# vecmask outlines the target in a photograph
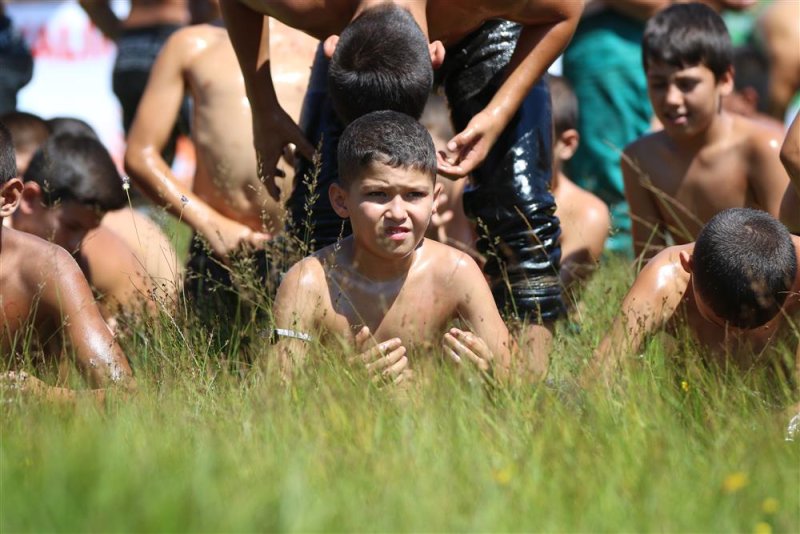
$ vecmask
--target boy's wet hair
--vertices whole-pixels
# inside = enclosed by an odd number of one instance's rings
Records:
[[[578,100],[572,88],[565,78],[560,76],[548,75],[546,79],[548,84],[552,101],[552,111],[555,137],[559,137],[565,131],[571,129],[577,129],[579,112],[578,109]]]
[[[11,133],[1,121],[0,124],[0,185],[3,185],[10,180],[16,177],[17,173],[15,153]]]
[[[763,325],[776,315],[787,297],[797,274],[797,257],[790,233],[781,223],[765,212],[748,208],[732,208],[718,213],[707,223],[698,236],[693,253],[693,274],[695,287],[699,295],[718,316],[738,328],[749,329]]]
[[[3,115],[0,120],[7,127],[12,139],[14,148],[17,152],[33,151],[39,148],[46,140],[50,135],[50,129],[46,121],[38,116],[27,112],[13,111]]]
[[[682,69],[702,64],[711,70],[718,81],[731,66],[733,55],[731,39],[723,20],[712,8],[700,3],[689,3],[685,4],[675,4],[657,13],[647,22],[642,39],[642,54],[644,69],[647,73],[652,62],[664,63]]]
[[[52,135],[66,134],[87,136],[99,141],[98,133],[87,123],[80,119],[68,117],[55,117],[47,121],[47,124],[50,129]]]
[[[344,131],[338,143],[338,163],[339,181],[346,186],[367,167],[374,162],[397,168],[411,168],[425,173],[435,179],[437,168],[436,152],[431,136],[425,128],[413,118],[405,114],[389,110],[373,112],[356,119]]]
[[[24,176],[24,180],[36,182],[41,187],[44,205],[52,206],[58,202],[73,201],[80,204],[94,207],[101,211],[121,209],[126,204],[126,198],[119,173],[107,150],[99,141],[87,136],[63,134],[51,136],[34,155]]]
[[[334,108],[342,120],[347,123],[369,112],[388,109],[405,113],[417,119],[421,116],[433,84],[433,73],[428,40],[408,10],[389,4],[383,4],[363,12],[343,30],[330,63],[328,85]]]

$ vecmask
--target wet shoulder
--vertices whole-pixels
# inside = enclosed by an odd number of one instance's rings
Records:
[[[63,248],[30,234],[13,230],[9,233],[11,249],[15,252],[11,257],[15,259],[17,267],[22,275],[22,280],[28,287],[36,288],[51,280],[60,280],[63,274],[80,270],[74,258]],[[5,257],[6,250],[2,250]],[[6,243],[4,234],[4,247]]]
[[[681,253],[692,254],[695,243],[667,247],[648,261],[637,277],[635,285],[641,290],[652,291],[655,295],[665,291],[677,290],[683,293],[687,288],[690,276],[683,267],[681,261]]]
[[[734,116],[732,122],[732,130],[735,137],[739,144],[753,153],[761,151],[767,151],[774,152],[777,158],[782,145],[785,133],[779,128],[767,123],[740,116]]]
[[[324,256],[320,256],[320,251],[297,262],[287,271],[282,280],[281,285],[293,284],[298,290],[307,293],[320,293],[324,291],[327,286],[326,275],[326,269],[323,261]]]
[[[472,279],[476,276],[482,277],[481,271],[475,260],[467,254],[449,245],[426,238],[420,250],[421,256],[415,266],[419,273],[432,276],[437,284],[447,286],[459,281]]]

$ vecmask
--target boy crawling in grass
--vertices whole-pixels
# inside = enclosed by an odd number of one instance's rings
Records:
[[[800,237],[791,235],[781,223],[765,212],[747,208],[730,208],[715,215],[701,231],[696,242],[667,248],[651,259],[639,274],[622,303],[622,309],[607,337],[601,343],[586,375],[606,374],[626,355],[637,352],[648,335],[660,330],[685,326],[694,339],[722,366],[734,366],[747,369],[758,365],[781,365],[780,346],[787,342],[798,351],[794,362],[795,374],[800,371],[800,347],[798,343],[800,322]]]
[[[486,280],[472,258],[454,248],[423,238],[437,203],[436,154],[430,134],[411,117],[394,111],[377,111],[359,118],[347,127],[338,144],[339,181],[329,187],[330,202],[338,215],[351,221],[352,235],[305,258],[290,269],[281,284],[274,304],[279,364],[284,378],[290,378],[293,368],[303,363],[307,340],[339,337],[354,344],[356,354],[350,361],[364,365],[370,374],[397,383],[407,380],[415,359],[424,357],[422,351],[412,352],[408,350],[442,344],[446,353],[457,363],[471,362],[484,372],[494,371],[496,376],[506,374],[510,362],[508,332],[499,314]],[[449,322],[459,317],[469,330],[448,327]]]
[[[748,207],[761,209],[777,217],[789,182],[778,156],[782,133],[752,120],[726,112],[721,106],[721,99],[733,90],[732,49],[730,37],[720,16],[705,4],[675,4],[660,12],[648,21],[643,37],[642,50],[650,100],[656,116],[663,125],[663,130],[641,138],[625,148],[622,165],[626,196],[630,207],[635,254],[650,258],[666,246],[669,236],[677,245],[692,242],[702,227],[716,213],[731,207]]]
[[[115,341],[98,310],[87,282],[76,262],[66,250],[27,233],[4,227],[0,223],[0,352],[5,370],[16,364],[12,359],[30,346],[29,342],[40,345],[50,357],[64,354],[66,340],[71,344],[78,369],[94,389],[114,385],[133,387],[134,382],[128,361]],[[12,142],[8,130],[0,123],[0,220],[11,216],[19,206],[24,187],[17,175]],[[49,386],[24,372],[8,371],[0,374],[0,384],[54,399],[72,399],[77,392],[66,388]],[[92,392],[97,398],[103,398],[105,390],[97,389]]]

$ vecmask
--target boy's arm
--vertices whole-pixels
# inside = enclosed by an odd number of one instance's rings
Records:
[[[254,144],[259,160],[259,173],[269,192],[277,201],[281,194],[275,183],[275,173],[277,163],[287,145],[294,143],[299,153],[311,161],[315,149],[307,140],[298,126],[283,109],[278,102],[270,71],[269,38],[269,18],[253,10],[238,0],[221,0],[220,5],[227,29],[243,75],[247,93],[252,109]]]
[[[598,378],[608,379],[622,358],[638,351],[646,337],[662,328],[674,314],[686,290],[686,275],[674,256],[676,248],[670,248],[657,255],[640,272],[622,303],[620,312],[615,319],[609,332],[601,342],[581,375],[581,382],[587,385]]]
[[[439,174],[452,178],[460,178],[468,175],[481,164],[499,136],[506,127],[535,83],[566,47],[576,28],[583,8],[581,2],[554,0],[537,0],[527,2],[515,12],[502,17],[523,24],[523,28],[510,61],[505,72],[505,80],[486,107],[472,118],[464,130],[452,138],[447,145],[447,150],[456,154],[454,161],[449,161],[439,156]]]
[[[752,144],[750,167],[748,174],[751,189],[759,206],[774,217],[780,218],[782,202],[787,192],[791,187],[791,183],[779,156],[781,132],[765,127],[759,127],[754,133]]]
[[[781,221],[788,226],[790,230],[796,233],[800,231],[800,112],[795,117],[787,133],[780,152],[780,158],[790,179],[791,183],[785,192],[781,208]]]
[[[120,35],[122,28],[122,23],[111,8],[109,0],[80,0],[80,4],[85,11],[94,25],[108,38],[115,41]]]
[[[453,289],[461,295],[457,311],[472,333],[483,341],[490,352],[495,363],[493,367],[496,376],[502,379],[509,373],[511,361],[508,330],[499,313],[490,289],[482,272],[473,259],[461,252],[454,275],[456,277]],[[469,341],[469,335],[462,340]]]
[[[664,237],[664,227],[661,214],[657,206],[651,190],[652,186],[649,178],[639,166],[638,158],[634,160],[636,152],[629,147],[624,150],[621,160],[621,166],[623,177],[625,194],[629,207],[631,222],[631,230],[635,257],[647,259],[653,256],[666,246],[666,241]]]
[[[647,20],[662,9],[671,5],[672,0],[602,0],[605,5],[612,9],[629,17],[643,21]]]
[[[315,341],[312,336],[319,336],[319,311],[321,307],[321,293],[316,289],[326,281],[324,271],[315,258],[306,258],[293,266],[286,274],[279,287],[273,306],[275,332],[278,334],[274,352],[282,379],[287,382],[291,380],[295,367],[303,366],[309,341]]]
[[[229,253],[244,244],[260,247],[269,239],[269,235],[253,231],[248,227],[224,216],[209,206],[188,187],[176,179],[161,153],[169,138],[184,95],[185,79],[185,70],[196,54],[203,49],[198,42],[203,39],[196,34],[197,28],[185,28],[170,37],[156,59],[130,131],[125,157],[125,167],[140,189],[156,203],[163,206],[171,213],[187,223],[191,228],[205,237],[217,257],[225,259]]]
[[[92,293],[84,276],[71,254],[55,246],[55,252],[51,261],[46,267],[44,273],[46,282],[42,294],[42,303],[46,311],[50,313],[55,323],[61,325],[65,330],[75,355],[77,366],[92,388],[102,388],[117,384],[131,389],[135,384],[128,361],[118,345],[103,319],[94,301]]]

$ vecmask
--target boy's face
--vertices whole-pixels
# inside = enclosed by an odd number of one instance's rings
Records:
[[[733,87],[732,74],[730,70],[716,81],[713,72],[703,64],[682,68],[658,62],[651,62],[647,74],[648,93],[655,113],[669,135],[677,137],[689,137],[704,131],[711,123],[714,117],[719,113],[721,98],[730,93]]]
[[[24,223],[20,228],[62,247],[71,253],[77,252],[82,241],[88,232],[98,227],[104,214],[93,207],[87,206],[74,201],[68,200],[51,207],[45,206],[40,203],[31,213],[26,214]]]
[[[331,202],[339,215],[350,219],[355,242],[373,254],[387,259],[407,256],[413,252],[423,238],[435,209],[440,187],[435,186],[434,178],[423,172],[415,169],[395,168],[378,163],[372,163],[345,189],[335,184],[331,187]]]

